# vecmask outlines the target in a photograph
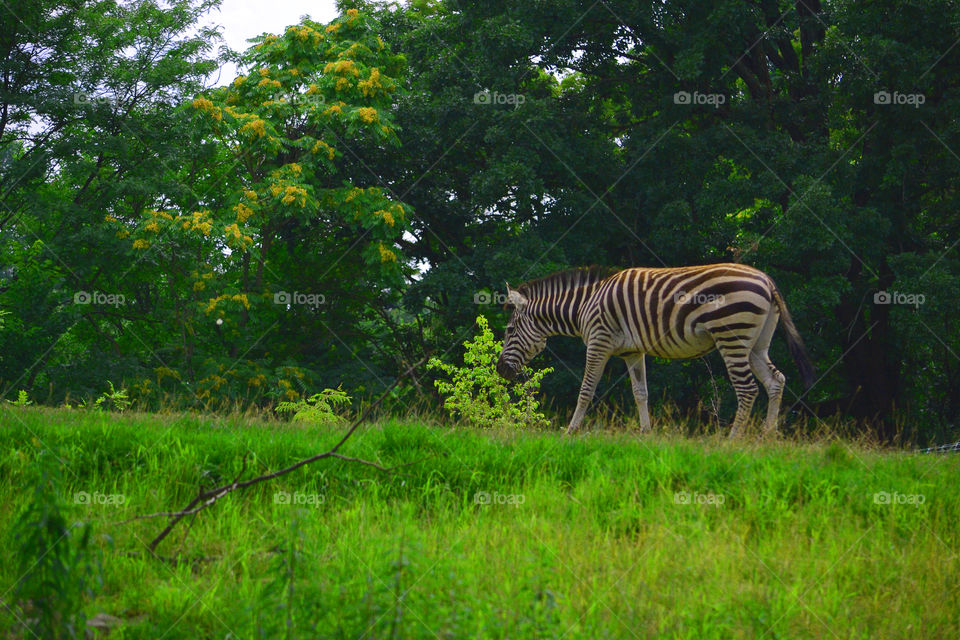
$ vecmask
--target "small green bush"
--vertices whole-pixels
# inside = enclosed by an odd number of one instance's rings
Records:
[[[97,410],[105,409],[116,411],[121,413],[130,407],[132,403],[128,396],[127,388],[115,389],[111,381],[107,381],[111,391],[103,393],[96,401],[93,406]]]
[[[452,417],[482,428],[514,427],[541,428],[548,426],[550,422],[540,410],[540,404],[537,398],[542,378],[554,369],[548,368],[535,371],[525,366],[519,381],[512,384],[503,379],[496,371],[496,364],[502,350],[502,343],[495,340],[485,317],[479,316],[476,321],[481,333],[473,340],[465,342],[464,366],[460,367],[432,358],[428,363],[428,369],[438,369],[448,375],[451,379],[434,381],[439,393],[445,397],[444,406]]]
[[[337,390],[328,388],[317,394],[313,395],[306,399],[301,399],[295,402],[285,401],[279,403],[276,408],[277,413],[293,413],[292,421],[316,425],[344,423],[345,419],[334,412],[334,408],[338,406],[349,406],[352,401],[350,396],[338,386]]]
[[[6,402],[15,406],[24,407],[30,405],[34,403],[29,399],[28,393],[24,390],[20,389],[18,393],[18,397],[17,401],[9,400]]]

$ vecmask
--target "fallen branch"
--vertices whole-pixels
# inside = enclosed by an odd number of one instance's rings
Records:
[[[143,515],[132,519],[167,517],[172,518],[165,528],[149,543],[148,548],[152,553],[184,517],[195,515],[211,506],[230,493],[288,474],[304,466],[325,458],[335,458],[371,466],[385,472],[389,472],[399,468],[422,462],[423,459],[391,467],[384,467],[374,462],[342,455],[337,452],[354,433],[359,426],[399,383],[426,361],[426,356],[409,368],[391,384],[377,400],[366,408],[360,416],[350,427],[339,441],[329,450],[302,460],[281,470],[261,475],[245,481],[239,481],[246,469],[246,455],[241,471],[230,483],[201,492],[182,510],[174,512],[165,512]]]

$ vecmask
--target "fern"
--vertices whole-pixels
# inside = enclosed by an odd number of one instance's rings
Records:
[[[277,413],[293,413],[292,421],[316,425],[329,424],[339,424],[345,422],[344,418],[335,413],[335,408],[349,406],[352,401],[349,395],[339,385],[337,389],[328,388],[319,393],[313,395],[306,399],[301,399],[295,402],[285,401],[279,403],[276,408]]]

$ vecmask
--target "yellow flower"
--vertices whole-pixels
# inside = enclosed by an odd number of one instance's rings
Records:
[[[374,212],[374,215],[382,217],[385,224],[389,226],[393,226],[395,222],[394,218],[391,212],[387,210],[379,210]]]
[[[328,33],[336,33],[339,29],[341,24],[337,23],[333,23],[326,27],[325,31]]]
[[[292,185],[287,185],[282,191],[285,195],[281,200],[282,203],[288,205],[293,203],[299,199],[299,207],[305,207],[307,191],[303,188]],[[280,191],[278,186],[276,195],[279,195]]]
[[[263,137],[265,134],[265,122],[261,119],[257,118],[246,124],[241,128],[241,132],[250,132],[258,137]]]
[[[349,59],[345,59],[332,62],[326,64],[323,70],[324,73],[334,73],[342,75],[351,74],[356,77],[359,77],[360,73],[356,66],[354,61]]]
[[[229,296],[224,295],[209,299],[208,303],[204,309],[204,314],[208,315],[214,311],[217,307],[218,303],[222,300],[226,299]]]
[[[372,123],[379,120],[379,118],[377,110],[371,107],[363,107],[355,109],[355,111],[365,123]]]
[[[192,106],[197,109],[204,111],[208,111],[212,110],[214,105],[210,100],[206,98],[200,97],[192,101]]]
[[[128,238],[130,234],[129,231],[125,230],[121,230],[116,233],[116,237],[119,239],[123,239]]]
[[[380,80],[380,73],[378,68],[374,67],[371,71],[369,77],[365,80],[358,82],[358,88],[360,89],[364,96],[374,95],[378,89],[382,88],[382,84]]]
[[[110,215],[106,215],[103,219],[107,222],[117,222],[117,219],[114,217]]]
[[[382,263],[391,262],[396,262],[397,258],[396,254],[385,246],[383,243],[379,243],[378,248],[380,255],[381,261]]]
[[[295,163],[291,163],[287,165],[294,176],[299,176],[302,172],[302,168],[299,164]]]
[[[315,144],[311,149],[312,153],[317,153],[322,150],[325,150],[329,160],[333,160],[335,155],[335,149],[331,146],[322,140],[318,140]]]
[[[323,113],[323,115],[327,115],[340,114],[342,113],[342,107],[338,104],[334,104],[327,108]]]
[[[256,86],[267,86],[279,89],[282,87],[282,82],[268,78],[263,78]]]
[[[159,233],[160,229],[159,225],[155,222],[151,222],[144,227],[145,229],[146,230],[155,233]]]
[[[150,242],[142,239],[136,239],[133,243],[133,249],[148,249],[150,246]]]
[[[243,223],[252,216],[254,212],[251,208],[246,205],[242,203],[238,203],[234,208],[238,222]]]
[[[194,282],[193,287],[194,291],[199,291],[197,292],[204,290],[206,287],[206,283],[201,280],[199,280]]]
[[[156,368],[155,367],[154,371],[157,377],[157,383],[160,384],[165,377],[169,377],[179,381],[180,375],[176,370],[163,366],[160,367]]]

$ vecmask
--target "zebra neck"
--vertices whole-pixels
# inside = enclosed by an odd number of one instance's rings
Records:
[[[538,322],[538,328],[547,336],[560,335],[578,337],[582,335],[580,314],[585,301],[590,297],[590,293],[582,288],[577,288],[559,296],[549,296],[532,301],[532,311]]]

